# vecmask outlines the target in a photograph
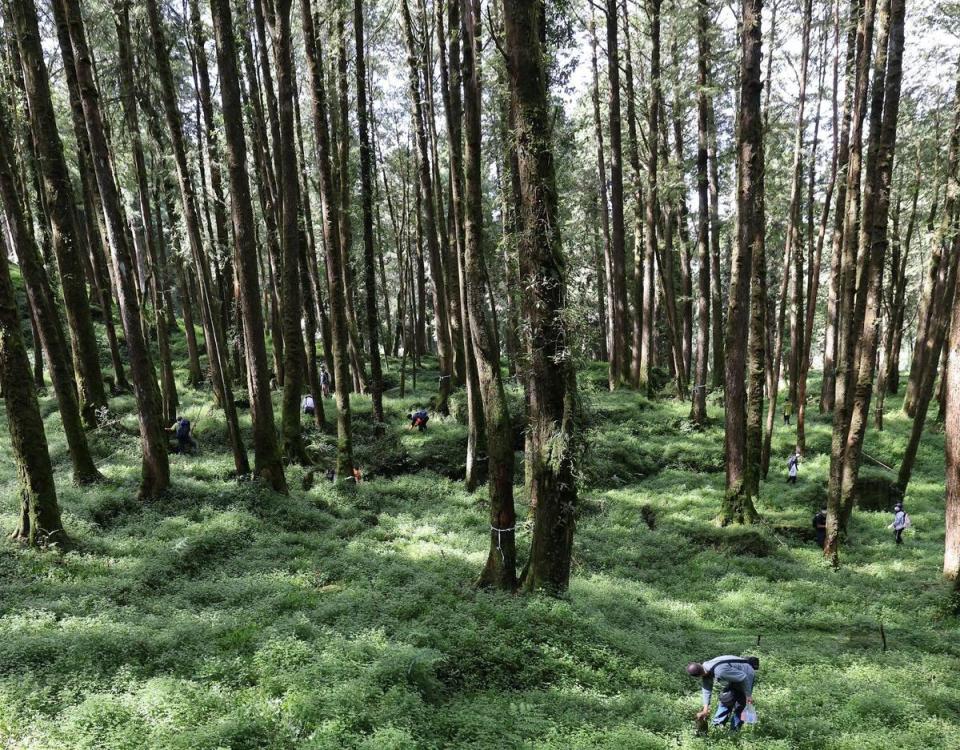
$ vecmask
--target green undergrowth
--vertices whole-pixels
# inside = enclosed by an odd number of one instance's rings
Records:
[[[424,434],[407,429],[404,414],[433,395],[436,374],[421,373],[417,392],[387,393],[385,435],[376,438],[368,399],[355,396],[356,455],[368,481],[357,487],[335,487],[303,467],[288,467],[290,497],[277,496],[255,483],[233,479],[224,423],[205,390],[181,387],[182,411],[194,421],[201,450],[197,456],[172,456],[173,489],[145,505],[134,500],[140,467],[133,399],[125,395],[111,400],[111,419],[90,438],[106,483],[73,488],[58,414],[50,395],[41,400],[67,526],[77,545],[66,555],[0,544],[0,748],[477,748],[830,748],[960,748],[960,638],[939,573],[943,541],[943,440],[934,427],[927,433],[907,500],[914,526],[902,548],[893,547],[886,514],[857,512],[839,571],[827,567],[811,541],[810,517],[821,499],[828,468],[829,420],[808,416],[808,449],[797,486],[785,485],[786,461],[795,439],[777,420],[771,472],[757,504],[764,521],[749,528],[716,525],[724,487],[722,413],[714,396],[703,432],[690,427],[687,404],[604,391],[604,370],[592,365],[583,372],[581,433],[584,443],[572,588],[564,599],[505,595],[475,589],[489,541],[484,493],[469,495],[461,482],[466,438],[460,393],[449,417],[435,416]],[[760,723],[733,740],[721,731],[697,738],[692,722],[699,694],[683,670],[688,661],[729,652],[755,653],[763,659],[756,695]],[[884,433],[869,432],[867,453],[896,467],[911,426],[891,397]],[[0,439],[0,526],[14,526],[16,482],[8,442]],[[333,461],[333,433],[310,428],[307,439],[321,469]],[[516,492],[520,519],[526,518],[519,449]],[[530,526],[521,522],[517,539],[522,560],[529,549]],[[512,382],[510,404],[522,405],[522,395]],[[241,423],[249,437],[249,413],[241,409]]]

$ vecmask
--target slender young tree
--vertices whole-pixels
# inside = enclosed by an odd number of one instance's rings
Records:
[[[752,266],[762,253],[764,240],[763,187],[763,129],[761,111],[761,18],[762,0],[741,0],[741,53],[737,133],[738,169],[738,234],[731,259],[730,293],[727,319],[725,396],[726,416],[725,444],[726,450],[726,492],[721,515],[722,522],[752,523],[757,516],[749,486],[750,458],[748,454],[747,394],[745,384],[747,373],[747,341],[743,334],[749,328],[751,335],[750,377],[754,411],[756,407],[756,383],[758,371],[762,390],[764,331],[757,321],[762,312],[751,311],[751,303],[762,303]]]
[[[257,262],[256,231],[247,171],[246,142],[243,127],[240,79],[237,67],[234,26],[230,0],[211,0],[211,12],[217,48],[217,61],[224,118],[226,166],[230,185],[232,222],[236,247],[236,267],[247,364],[247,379],[253,431],[254,474],[269,483],[277,492],[285,492],[287,487],[276,432],[270,388]]]
[[[515,112],[515,136],[521,188],[521,215],[520,256],[529,336],[527,340],[529,412],[531,439],[531,501],[535,508],[533,537],[529,561],[521,583],[526,591],[564,592],[569,582],[577,492],[574,477],[574,425],[576,379],[563,312],[566,300],[565,268],[557,222],[558,199],[552,141],[552,109],[549,104],[547,72],[544,57],[543,4],[537,0],[504,0],[504,13],[507,63]]]

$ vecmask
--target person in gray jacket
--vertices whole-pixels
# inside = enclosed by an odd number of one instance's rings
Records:
[[[720,695],[718,708],[713,721],[714,726],[724,725],[729,717],[731,724],[731,729],[735,731],[741,727],[746,706],[753,703],[752,695],[756,672],[750,660],[744,657],[731,655],[722,655],[702,663],[694,662],[688,665],[687,672],[690,676],[701,678],[703,709],[696,715],[699,720],[705,719],[709,714],[714,683],[719,682],[724,689]]]

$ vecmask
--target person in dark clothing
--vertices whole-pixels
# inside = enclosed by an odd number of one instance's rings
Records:
[[[783,418],[784,424],[789,426],[791,423],[791,417],[793,413],[793,403],[790,401],[788,399],[783,408]]]
[[[330,383],[330,375],[325,366],[321,365],[319,378],[321,387],[322,395],[323,398],[330,398],[331,394]]]
[[[703,663],[695,662],[688,665],[687,672],[690,676],[701,678],[703,708],[697,715],[698,721],[709,717],[712,692],[715,681],[719,681],[724,688],[720,695],[720,701],[713,722],[714,726],[724,725],[729,718],[731,730],[736,731],[742,726],[747,706],[753,704],[752,694],[756,674],[754,666],[758,662],[739,656],[726,655],[716,657]]]
[[[191,453],[197,449],[198,445],[191,433],[192,428],[189,420],[182,416],[178,416],[174,424],[167,430],[174,435],[176,443],[170,448],[173,452],[182,454]]]
[[[825,541],[827,517],[827,509],[824,505],[815,515],[812,522],[815,533],[818,546],[822,549],[825,545]]]

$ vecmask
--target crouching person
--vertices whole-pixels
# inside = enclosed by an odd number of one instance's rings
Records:
[[[713,720],[713,726],[722,726],[730,719],[730,730],[738,731],[745,720],[747,706],[753,703],[752,692],[759,660],[754,657],[744,657],[729,655],[723,655],[702,663],[694,662],[688,665],[687,672],[690,676],[701,678],[703,708],[697,715],[697,720],[704,720],[709,716],[712,693],[715,682],[719,682],[723,689],[720,694],[718,707]]]

